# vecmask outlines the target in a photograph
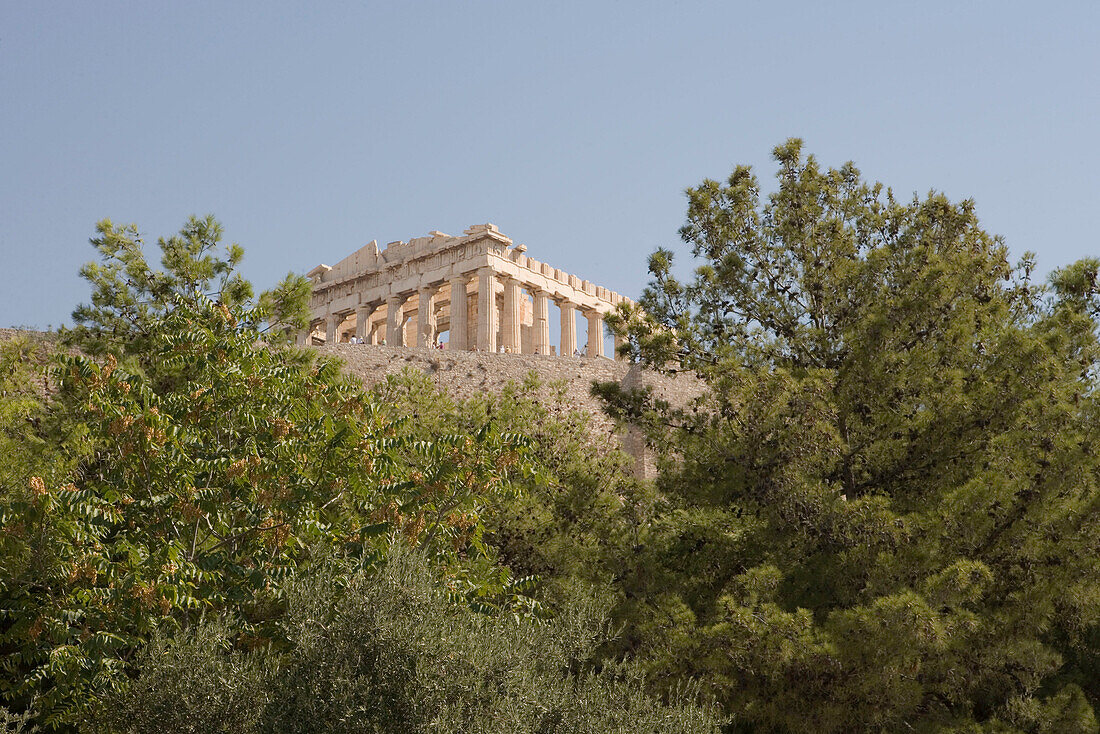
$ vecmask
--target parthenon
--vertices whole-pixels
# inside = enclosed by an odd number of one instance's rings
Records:
[[[435,346],[442,333],[447,333],[446,349],[570,356],[578,354],[577,313],[585,315],[587,322],[585,357],[605,357],[603,316],[627,298],[527,256],[525,245],[516,246],[492,224],[470,226],[460,237],[437,232],[405,242],[391,242],[381,251],[375,240],[332,266],[320,264],[308,273],[313,289],[311,304],[312,320],[310,328],[298,336],[301,344],[349,341],[394,346]],[[551,343],[549,304],[552,300],[560,310],[560,338],[557,345]]]

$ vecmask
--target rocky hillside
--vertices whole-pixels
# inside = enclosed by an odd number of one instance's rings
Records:
[[[368,345],[339,344],[315,347],[319,352],[339,357],[345,363],[347,372],[358,377],[368,386],[410,367],[424,372],[439,386],[455,397],[466,398],[479,394],[497,392],[510,382],[521,382],[532,371],[538,378],[545,397],[549,400],[552,383],[564,383],[566,403],[591,415],[593,430],[610,433],[614,431],[612,423],[604,414],[598,401],[589,394],[593,381],[615,381],[627,387],[652,386],[658,396],[675,405],[682,405],[702,392],[702,386],[694,377],[683,375],[673,377],[651,373],[629,364],[608,359],[486,353]],[[638,462],[637,469],[640,476],[653,476],[652,464],[638,435],[621,435],[624,447]]]

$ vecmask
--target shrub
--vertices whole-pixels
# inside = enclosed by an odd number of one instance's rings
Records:
[[[140,677],[103,708],[98,728],[108,734],[171,734],[196,731],[253,734],[408,732],[518,733],[523,732],[718,732],[719,723],[710,708],[687,702],[687,690],[669,705],[645,696],[639,674],[627,665],[594,670],[590,663],[595,647],[606,639],[605,598],[578,593],[553,620],[477,613],[448,599],[422,555],[394,550],[384,568],[376,574],[322,573],[295,583],[289,595],[285,629],[288,650],[249,652],[233,646],[225,628],[214,624],[152,644],[142,659]],[[333,595],[334,581],[347,581],[340,595]]]

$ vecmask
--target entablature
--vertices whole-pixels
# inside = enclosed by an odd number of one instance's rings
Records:
[[[614,292],[527,256],[525,245],[512,246],[512,240],[501,233],[495,225],[488,223],[467,228],[463,236],[453,237],[434,230],[428,236],[390,243],[380,251],[375,240],[333,266],[319,265],[308,273],[314,287],[310,307],[316,317],[350,311],[363,306],[379,304],[393,297],[404,298],[424,288],[442,287],[444,283],[459,277],[474,277],[478,270],[488,267],[502,277],[515,279],[531,293],[544,292],[557,303],[572,303],[581,310],[605,313],[628,299]]]

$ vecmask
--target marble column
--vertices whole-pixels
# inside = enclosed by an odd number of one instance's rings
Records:
[[[533,325],[534,333],[533,344],[535,353],[541,355],[550,355],[549,319],[548,312],[549,295],[546,291],[534,290],[533,295]]]
[[[419,288],[418,294],[417,346],[424,347],[431,347],[435,345],[437,323],[434,308],[434,299],[436,288],[431,286]]]
[[[559,304],[561,315],[561,328],[560,351],[561,356],[573,357],[577,347],[576,322],[576,305],[567,301],[563,301]]]
[[[467,278],[463,276],[458,276],[450,280],[450,312],[449,349],[454,350],[468,350],[468,317]]]
[[[296,340],[296,344],[299,346],[307,346],[311,344],[310,335],[312,332],[312,324],[305,330],[298,332]]]
[[[334,344],[338,342],[338,328],[345,318],[341,315],[331,314],[326,321],[326,338],[325,343],[329,345]]]
[[[604,347],[603,318],[602,314],[598,311],[592,310],[586,314],[588,321],[588,333],[587,356],[592,358],[605,356]]]
[[[620,354],[620,348],[626,344],[627,340],[622,336],[618,334],[614,334],[614,347],[615,351],[614,358],[617,361],[628,361],[627,357]]]
[[[398,296],[392,296],[387,299],[387,323],[386,346],[403,346],[403,331],[404,320],[403,307],[404,299]]]
[[[360,306],[356,313],[356,336],[365,343],[368,341],[370,334],[370,318],[375,309],[375,305],[370,304]]]
[[[496,305],[495,292],[496,274],[492,268],[486,267],[478,270],[477,299],[478,297],[477,350],[487,352],[496,352]]]
[[[504,301],[502,317],[502,341],[506,352],[513,353],[521,353],[521,336],[520,297],[521,291],[519,281],[507,277],[504,281]]]

